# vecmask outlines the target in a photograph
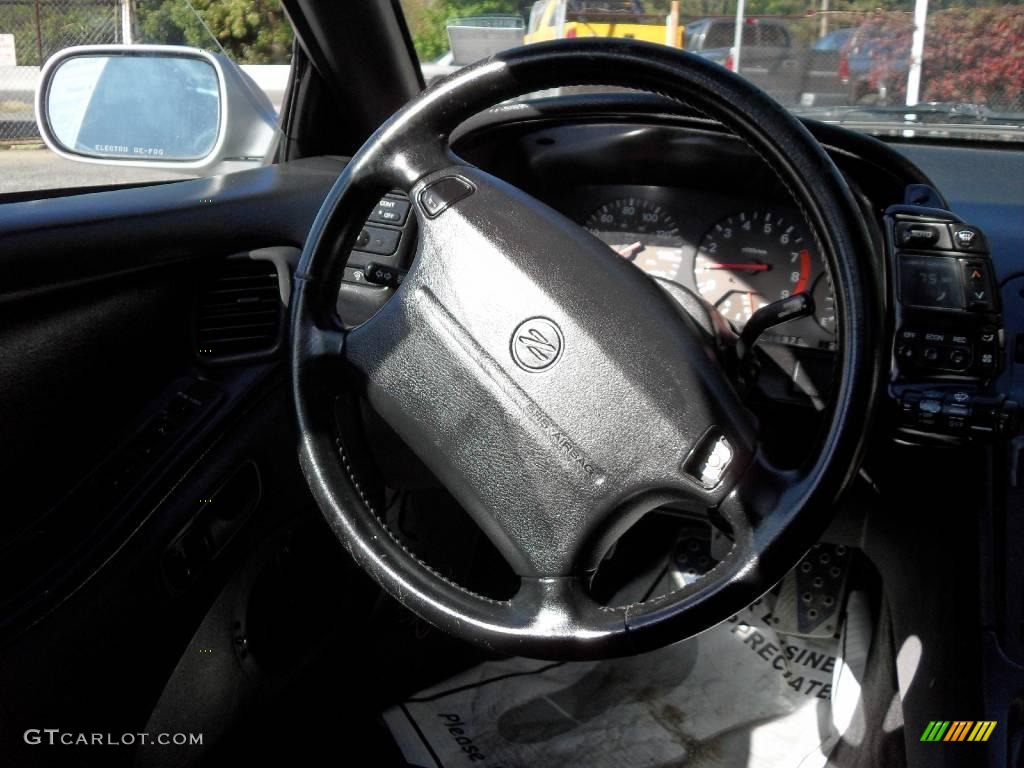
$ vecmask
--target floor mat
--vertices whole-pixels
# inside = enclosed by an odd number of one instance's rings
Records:
[[[827,757],[860,694],[856,684],[844,683],[844,692],[854,700],[836,707],[845,714],[837,719],[832,713],[833,688],[839,680],[861,680],[866,650],[860,640],[870,636],[870,615],[860,594],[851,595],[841,638],[821,640],[782,635],[771,629],[772,597],[761,600],[736,617],[696,637],[661,650],[631,658],[585,663],[547,663],[519,658],[489,662],[421,693],[384,713],[384,719],[409,765],[425,768],[452,768],[473,765],[500,768],[633,767],[814,768],[827,765]],[[854,651],[841,659],[840,648]]]

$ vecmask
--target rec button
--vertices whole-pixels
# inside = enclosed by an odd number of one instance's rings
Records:
[[[430,218],[434,218],[456,202],[470,195],[475,190],[469,182],[459,177],[451,176],[433,182],[420,191],[418,198],[419,202],[425,213]]]

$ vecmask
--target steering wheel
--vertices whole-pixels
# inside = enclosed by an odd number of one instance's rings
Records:
[[[297,270],[291,308],[291,375],[300,436],[300,462],[313,494],[335,533],[360,565],[404,606],[449,633],[502,653],[554,659],[604,658],[657,648],[714,626],[757,598],[796,565],[830,520],[830,506],[859,465],[879,371],[880,305],[869,267],[870,241],[865,221],[843,177],[811,134],[770,96],[718,65],[667,47],[622,40],[584,40],[533,45],[505,52],[465,69],[424,92],[381,126],[346,166],[315,219]],[[826,260],[835,291],[838,347],[832,397],[816,451],[798,470],[775,468],[759,447],[757,427],[697,326],[652,280],[562,214],[452,154],[447,137],[465,119],[504,100],[541,90],[578,85],[605,85],[652,91],[691,105],[730,129],[775,171],[803,212]],[[492,600],[456,584],[417,558],[386,526],[356,473],[347,437],[334,421],[333,403],[345,391],[364,397],[461,504],[519,576],[520,590],[510,600]],[[727,556],[697,582],[646,602],[601,606],[590,592],[591,576],[611,544],[643,514],[668,502],[708,512],[735,542]],[[421,223],[416,259],[403,283],[372,319],[345,331],[334,310],[347,255],[376,200],[395,187],[408,191]]]

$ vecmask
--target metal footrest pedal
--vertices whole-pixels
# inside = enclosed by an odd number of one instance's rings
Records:
[[[779,633],[821,638],[834,636],[840,629],[840,614],[845,596],[848,574],[852,558],[850,548],[844,545],[819,543],[812,548],[801,561],[780,583],[774,609],[766,618],[769,625]]]

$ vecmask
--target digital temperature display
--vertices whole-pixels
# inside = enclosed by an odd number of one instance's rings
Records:
[[[964,309],[964,299],[959,262],[953,258],[901,254],[899,260],[899,280],[901,301],[905,304],[923,307],[936,308]]]

